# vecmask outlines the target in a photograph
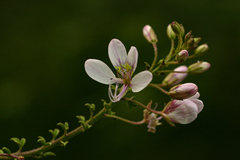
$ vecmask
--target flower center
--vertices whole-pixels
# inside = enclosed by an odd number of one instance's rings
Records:
[[[123,79],[125,85],[126,84],[130,84],[131,82],[131,78],[133,71],[131,64],[130,66],[128,62],[124,63],[126,64],[122,64],[119,66],[115,67],[118,73],[118,76]]]

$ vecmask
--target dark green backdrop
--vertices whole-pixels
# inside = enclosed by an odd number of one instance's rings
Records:
[[[0,1],[0,125],[0,149],[4,146],[8,147],[13,151],[17,149],[16,145],[8,140],[12,137],[25,137],[27,141],[24,150],[31,149],[40,146],[36,142],[39,135],[50,139],[49,129],[56,128],[56,123],[68,121],[72,129],[78,125],[76,115],[84,114],[88,118],[88,111],[84,104],[88,102],[95,103],[98,111],[101,107],[101,98],[108,100],[107,91],[107,86],[95,82],[86,75],[83,65],[85,60],[89,58],[101,59],[112,67],[107,55],[107,46],[112,38],[119,38],[125,45],[127,50],[132,46],[136,46],[139,52],[139,58],[137,72],[144,70],[144,61],[151,62],[153,53],[151,47],[142,36],[143,25],[150,24],[158,35],[160,56],[166,56],[170,48],[170,43],[166,35],[166,26],[175,20],[184,25],[186,31],[192,30],[195,37],[202,36],[202,43],[208,43],[210,50],[206,55],[197,59],[192,59],[185,64],[189,65],[199,60],[209,61],[213,67],[203,75],[190,76],[183,82],[193,82],[198,85],[201,98],[205,105],[197,120],[188,125],[178,125],[174,128],[165,123],[157,129],[156,134],[148,133],[146,125],[138,126],[132,126],[128,124],[110,119],[103,119],[96,123],[93,128],[75,138],[64,148],[57,148],[53,150],[58,157],[45,158],[55,160],[78,159],[87,159],[91,160],[100,159],[108,160],[157,159],[173,160],[177,159],[181,160],[190,159],[198,160],[215,159],[232,159],[239,153],[239,107],[238,103],[239,97],[239,72],[240,14],[240,0],[225,1],[221,0],[203,0],[199,1],[181,0],[154,0],[150,1],[108,0],[78,0],[36,1]],[[150,88],[134,96],[146,104],[150,98],[161,106],[170,99],[158,91]],[[143,110],[139,107],[129,111],[125,103],[121,102],[114,109],[120,116],[139,121]]]

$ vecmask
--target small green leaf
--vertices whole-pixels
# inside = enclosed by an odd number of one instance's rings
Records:
[[[77,121],[83,126],[84,130],[86,130],[86,127],[85,122],[81,121]]]
[[[55,130],[50,130],[48,131],[52,134],[53,140],[57,137],[60,132],[60,130],[58,129],[53,129]]]
[[[93,126],[88,124],[86,125],[87,129],[88,129],[92,127]]]
[[[89,111],[93,111],[91,112],[95,111],[95,104],[91,104],[87,103],[84,105],[86,106],[91,110]]]
[[[19,138],[15,137],[14,137],[9,140],[11,140],[20,145],[21,145],[21,142]]]
[[[44,146],[46,146],[46,141],[44,137],[40,136],[37,137],[40,138],[36,141],[39,142]]]
[[[18,143],[19,149],[20,152],[21,150],[24,145],[26,141],[25,137],[24,139],[23,137],[20,141],[20,139],[16,137],[12,137],[14,138],[9,139],[15,142],[17,145]]]
[[[4,153],[4,151],[0,149],[0,153]]]
[[[26,141],[25,137],[24,139],[23,137],[21,140],[21,146],[23,147],[25,145]]]
[[[46,142],[45,138],[41,136],[38,136],[39,139],[36,141],[39,142],[44,146],[52,145],[52,143],[50,142]]]
[[[10,154],[11,154],[10,148],[9,150],[7,147],[3,147],[2,149],[5,153]]]
[[[60,122],[56,125],[59,125],[60,126],[60,128],[61,126],[64,131],[64,132],[68,132],[66,131],[69,130],[69,125],[66,121],[64,124]]]
[[[61,132],[60,131],[59,129],[55,129],[54,132],[55,135],[57,135]]]
[[[56,156],[56,154],[52,152],[46,152],[42,154],[44,155],[42,156],[46,156],[44,157],[49,156]]]
[[[100,100],[104,103],[103,104],[104,108],[107,110],[110,108],[112,103],[108,103],[103,99]]]
[[[85,122],[85,117],[80,115],[81,116],[75,116],[77,117],[79,121]]]
[[[62,142],[64,141],[60,141],[61,144],[63,144],[61,145],[65,147],[68,143],[68,141]]]
[[[52,143],[51,142],[47,142],[47,144],[46,142],[44,146],[52,145]]]
[[[65,122],[65,125],[66,131],[69,130],[69,126],[68,122]]]
[[[65,130],[65,125],[62,123],[60,122],[56,124],[61,127],[62,127],[63,130]]]

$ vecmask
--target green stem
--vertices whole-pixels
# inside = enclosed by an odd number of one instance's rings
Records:
[[[55,147],[60,146],[61,146],[61,141],[65,142],[66,141],[74,137],[80,133],[83,132],[90,128],[84,129],[84,127],[82,126],[79,127],[53,141],[51,141],[51,145],[46,146],[42,146],[38,148],[23,152],[18,152],[10,154],[12,155],[7,155],[4,153],[5,154],[0,154],[0,159],[12,159],[11,157],[15,156],[16,157],[20,156],[29,157],[34,157],[42,152],[45,152]],[[110,106],[106,108],[106,107],[104,108],[100,111],[94,116],[85,122],[85,125],[91,125],[93,124],[100,119],[104,117],[104,114],[108,113],[108,112],[112,105],[112,102],[111,102],[107,104]]]
[[[159,90],[168,95],[168,92],[162,88],[158,85],[150,83],[149,86],[151,86],[158,89]]]
[[[124,97],[123,100],[130,101],[139,105],[140,106],[141,106],[146,109],[154,113],[158,114],[162,113],[160,111],[156,111],[150,108],[139,102],[132,99],[131,99]]]
[[[151,66],[149,70],[150,71],[153,69],[157,61],[158,53],[157,47],[156,43],[151,44],[153,45],[154,51],[154,58]]]
[[[166,58],[165,63],[169,61],[169,59],[170,61],[172,57],[174,52],[174,44],[175,46],[174,41],[175,40],[171,40],[171,48],[167,57]]]
[[[181,35],[178,35],[178,46],[176,50],[175,54],[179,52],[181,50],[183,41]]]
[[[180,64],[176,61],[169,61],[171,62],[166,62],[166,65],[173,64]]]
[[[188,73],[188,71],[181,71],[167,70],[163,70],[158,72],[165,73]]]
[[[154,73],[158,71],[160,67],[160,66],[156,67],[151,73]]]
[[[145,120],[144,119],[141,121],[136,122],[132,121],[119,117],[115,115],[104,114],[105,118],[106,117],[117,119],[125,122],[128,123],[135,125],[139,125],[145,123]]]

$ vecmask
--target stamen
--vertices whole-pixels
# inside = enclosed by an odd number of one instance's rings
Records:
[[[115,87],[114,97],[117,97],[117,92],[119,84],[117,83]]]
[[[108,95],[110,100],[113,102],[117,102],[118,101],[127,93],[129,86],[127,85],[123,85],[121,90],[119,94],[117,96],[119,84],[117,82],[116,84],[114,92],[114,95],[111,87],[111,81],[113,80],[112,77],[109,81]]]
[[[157,118],[158,121],[162,119],[162,116],[161,116]]]
[[[158,103],[155,103],[155,107],[154,109],[155,111],[158,106]]]

